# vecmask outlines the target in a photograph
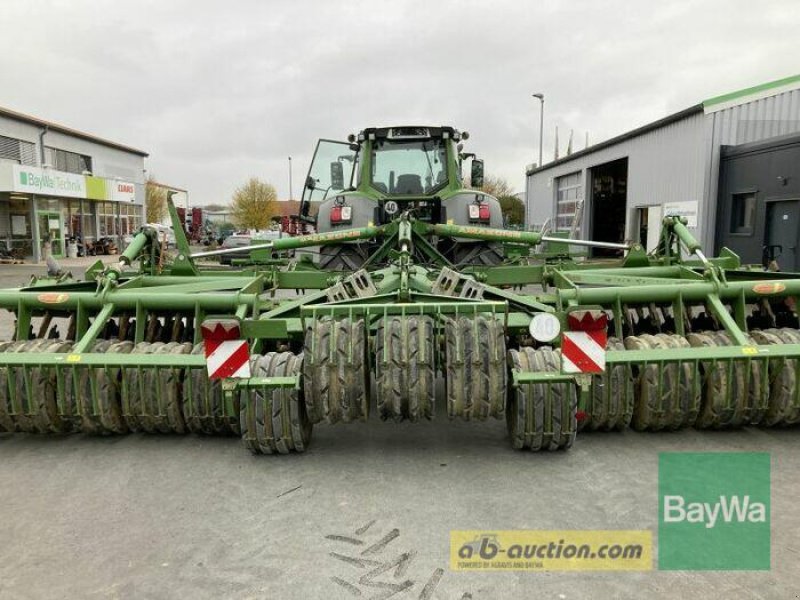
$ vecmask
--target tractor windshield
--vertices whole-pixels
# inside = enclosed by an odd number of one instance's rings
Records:
[[[318,143],[304,187],[303,198],[304,203],[324,200],[328,197],[351,187],[357,159],[356,153],[351,149],[350,144],[331,140],[321,139]]]
[[[446,148],[442,140],[433,138],[421,141],[376,140],[373,145],[371,161],[372,168],[371,179],[371,186],[382,193],[394,195],[427,195],[445,186],[447,182],[447,171]]]

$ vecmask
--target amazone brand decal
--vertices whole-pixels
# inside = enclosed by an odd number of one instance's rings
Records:
[[[66,302],[69,298],[69,294],[65,293],[48,292],[37,295],[37,299],[38,301],[45,304],[58,304]]]
[[[762,295],[767,295],[780,293],[784,291],[786,287],[783,283],[775,282],[768,283],[760,283],[753,286],[752,290],[756,293]]]

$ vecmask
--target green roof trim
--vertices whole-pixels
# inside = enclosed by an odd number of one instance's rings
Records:
[[[726,94],[711,98],[702,102],[705,107],[730,101],[740,97],[744,97],[774,88],[785,86],[794,83],[800,83],[800,74],[792,76],[766,83]]]

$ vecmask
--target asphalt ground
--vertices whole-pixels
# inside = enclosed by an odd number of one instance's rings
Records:
[[[797,598],[800,582],[797,566],[800,558],[800,449],[797,429],[747,429],[732,432],[682,431],[671,433],[580,433],[572,450],[554,453],[517,452],[510,449],[503,422],[453,423],[439,413],[432,422],[413,425],[384,423],[373,417],[367,424],[317,426],[308,453],[288,456],[251,456],[236,438],[132,435],[102,439],[78,435],[59,437],[0,434],[0,598],[298,598],[499,599],[512,598]],[[449,569],[449,538],[451,530],[651,530],[657,543],[659,453],[684,451],[715,452],[765,451],[771,455],[771,569],[763,571],[658,571],[631,572],[453,571]],[[0,266],[0,288],[23,285],[33,269],[30,265]],[[7,338],[12,326],[9,313],[0,315],[0,332]]]

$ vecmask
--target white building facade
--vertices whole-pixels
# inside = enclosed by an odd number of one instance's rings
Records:
[[[55,257],[64,256],[71,241],[93,242],[100,238],[108,237],[121,247],[127,237],[136,232],[143,223],[145,192],[144,158],[148,156],[146,152],[37,118],[0,108],[0,241],[12,254],[40,260],[44,244],[48,243]]]
[[[785,137],[800,132],[800,75],[706,100],[683,111],[527,172],[528,227],[536,227],[548,223],[551,230],[571,231],[573,236],[613,242],[636,241],[651,249],[657,244],[660,222],[665,214],[681,214],[687,217],[692,231],[701,242],[706,252],[714,252],[717,233],[720,159],[723,148]]]

